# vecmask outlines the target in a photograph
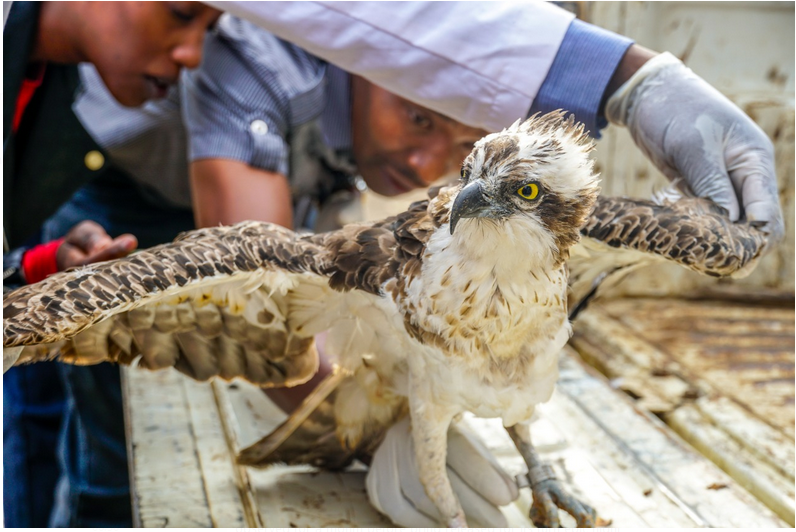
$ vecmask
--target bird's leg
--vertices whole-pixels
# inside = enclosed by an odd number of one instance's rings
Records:
[[[565,491],[562,485],[556,478],[551,466],[542,461],[532,445],[530,435],[530,422],[517,424],[506,428],[521,455],[525,461],[529,470],[528,476],[533,496],[533,501],[530,513],[531,520],[537,528],[560,528],[558,513],[558,508],[563,509],[576,519],[577,527],[593,528],[596,518],[596,513],[591,507],[579,501]]]
[[[447,448],[447,432],[455,412],[447,408],[435,405],[430,395],[419,390],[419,386],[411,385],[412,392],[409,397],[410,413],[419,479],[430,499],[439,511],[446,525],[451,528],[467,528],[464,512],[453,490],[447,474],[446,458]]]

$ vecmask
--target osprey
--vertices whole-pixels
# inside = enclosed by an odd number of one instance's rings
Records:
[[[274,225],[254,222],[192,231],[169,243],[117,260],[83,267],[14,291],[4,300],[4,366],[54,358],[83,365],[109,360],[154,369],[172,366],[196,379],[241,377],[264,387],[305,383],[319,367],[314,335],[328,331],[324,348],[339,367],[278,430],[242,453],[240,462],[259,465],[279,460],[340,467],[357,452],[374,448],[385,428],[407,413],[411,418],[420,479],[446,526],[466,526],[465,516],[446,475],[446,435],[450,422],[464,411],[501,419],[528,465],[534,499],[532,517],[541,526],[557,525],[557,506],[572,514],[580,526],[593,526],[595,511],[568,495],[531,446],[529,424],[535,405],[550,398],[557,376],[557,355],[571,334],[567,308],[569,250],[585,231],[613,246],[632,245],[639,232],[617,230],[606,214],[614,203],[597,204],[598,182],[588,155],[593,146],[581,127],[557,112],[519,122],[479,141],[463,163],[460,183],[432,192],[430,200],[412,204],[406,212],[379,222],[349,225],[335,232],[304,236]],[[753,228],[746,226],[740,254],[736,243],[709,256],[724,254],[737,270],[759,255],[762,245]],[[663,244],[637,247],[639,251],[682,257],[683,244],[666,237]],[[302,432],[315,438],[303,455],[290,446]],[[308,423],[321,416],[321,425]]]

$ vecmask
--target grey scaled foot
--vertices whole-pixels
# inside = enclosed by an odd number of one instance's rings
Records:
[[[594,528],[596,519],[596,513],[594,509],[578,500],[567,492],[555,477],[551,467],[545,463],[532,468],[528,475],[532,490],[533,501],[529,517],[537,528],[556,528],[560,527],[558,512],[559,507],[574,517],[579,528]]]

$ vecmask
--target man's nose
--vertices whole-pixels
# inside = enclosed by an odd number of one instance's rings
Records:
[[[194,31],[180,43],[172,49],[172,59],[181,66],[190,69],[198,67],[201,62],[203,43],[206,32],[204,29],[200,31]]]
[[[416,149],[410,152],[407,162],[416,174],[426,185],[430,185],[444,175],[450,154],[443,150],[434,148],[430,146]]]

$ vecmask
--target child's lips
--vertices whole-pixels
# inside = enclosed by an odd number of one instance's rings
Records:
[[[161,77],[157,76],[145,75],[145,78],[150,89],[150,94],[152,98],[164,98],[167,94],[170,86],[176,83],[176,81],[169,78]]]

